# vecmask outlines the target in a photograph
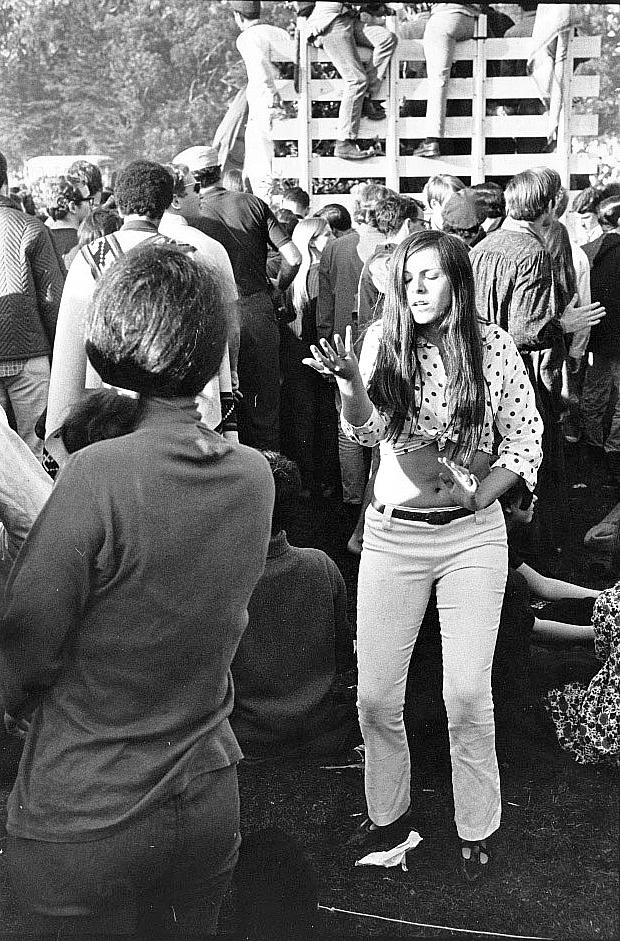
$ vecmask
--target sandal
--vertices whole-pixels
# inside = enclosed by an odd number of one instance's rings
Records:
[[[491,859],[491,854],[486,840],[471,841],[461,840],[459,863],[459,867],[461,874],[466,882],[471,883],[477,882],[484,878],[487,873],[489,864]]]

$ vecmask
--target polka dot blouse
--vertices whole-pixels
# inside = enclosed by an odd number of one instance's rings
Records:
[[[499,435],[498,458],[493,466],[506,468],[522,477],[530,489],[534,489],[542,455],[541,445],[543,424],[535,405],[534,393],[522,359],[511,336],[496,325],[480,324],[484,347],[483,373],[488,387],[486,415],[478,449],[490,454],[494,452],[494,431]],[[397,454],[403,454],[436,442],[441,451],[449,441],[454,441],[454,429],[448,430],[451,409],[446,399],[446,375],[438,347],[420,340],[418,354],[423,374],[421,384],[417,383],[415,389],[420,405],[417,422],[410,416],[398,438],[388,441],[389,414],[380,411],[374,406],[368,421],[363,426],[353,426],[341,416],[341,424],[345,435],[363,445],[373,446],[380,442],[381,449]],[[378,321],[367,330],[360,358],[360,371],[366,386],[371,376],[382,337],[383,321]]]

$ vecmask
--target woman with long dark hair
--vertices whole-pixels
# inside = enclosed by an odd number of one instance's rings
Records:
[[[491,668],[507,572],[506,530],[498,497],[521,477],[533,491],[541,455],[542,422],[535,408],[533,391],[513,340],[501,328],[478,320],[472,270],[465,245],[457,238],[435,230],[411,235],[396,248],[389,274],[383,317],[368,329],[358,365],[349,335],[313,348],[313,368],[335,377],[343,400],[342,425],[348,435],[366,446],[380,445],[381,460],[366,518],[358,586],[358,708],[366,749],[365,779],[368,816],[352,841],[361,848],[385,848],[403,841],[413,824],[410,802],[410,759],[402,715],[408,666],[433,585],[436,590],[442,637],[445,704],[448,716],[456,825],[460,841],[460,867],[468,882],[480,878],[490,857],[486,839],[499,828],[501,809],[499,777],[495,752]]]

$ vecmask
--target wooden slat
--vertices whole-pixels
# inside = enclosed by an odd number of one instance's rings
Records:
[[[495,77],[487,79],[486,99],[498,99],[507,100],[526,97],[537,97],[531,90],[536,88],[532,79],[528,77],[515,78],[511,77]],[[573,81],[573,97],[597,97],[600,89],[600,75],[575,75]]]

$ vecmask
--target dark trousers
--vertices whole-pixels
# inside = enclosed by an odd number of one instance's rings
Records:
[[[281,426],[282,450],[299,465],[303,487],[310,490],[320,486],[335,486],[339,478],[339,470],[337,440],[337,418],[333,397],[332,387],[314,371],[302,362],[303,358],[311,358],[310,344],[294,335],[286,324],[282,329],[280,356],[283,380],[282,391]]]
[[[279,450],[280,365],[279,360],[280,333],[271,297],[266,291],[245,297],[239,297],[237,304],[240,327],[240,346],[238,368],[240,391],[244,395],[238,405],[238,429],[240,442],[255,448],[265,450]]]
[[[188,938],[215,934],[220,907],[237,861],[240,842],[239,823],[239,801],[236,764],[197,776],[182,794],[158,806],[145,816],[101,839],[68,843],[46,842],[8,836],[4,859],[15,891],[25,907],[40,914],[63,919],[84,919],[84,933],[88,932],[88,920],[125,913],[128,924],[119,924],[117,933],[156,937]]]

